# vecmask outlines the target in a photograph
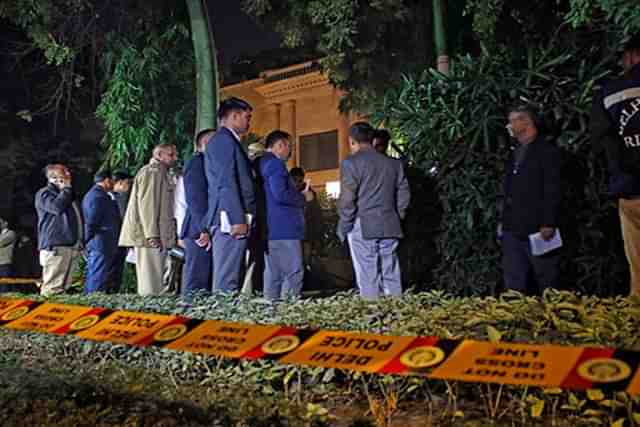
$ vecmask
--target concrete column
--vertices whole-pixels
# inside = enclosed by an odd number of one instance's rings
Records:
[[[350,113],[342,114],[344,113],[339,113],[338,122],[338,140],[339,160],[341,161],[347,157],[350,153],[349,146],[349,129],[351,122],[351,117]]]
[[[280,129],[287,132],[291,135],[291,141],[294,153],[288,164],[289,168],[294,167],[300,164],[300,149],[297,136],[296,122],[297,124],[296,115],[296,100],[289,100],[282,103],[280,110]]]
[[[280,129],[280,111],[281,107],[280,104],[274,103],[276,104],[270,104],[266,106],[266,111],[268,116],[265,122],[271,124],[273,127],[273,129],[267,129],[266,132],[268,133],[276,129]],[[266,133],[264,136],[266,137]]]

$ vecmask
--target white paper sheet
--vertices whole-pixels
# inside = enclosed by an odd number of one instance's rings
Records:
[[[542,237],[540,232],[529,235],[529,238],[532,255],[539,256],[561,247],[562,247],[562,240],[559,229],[556,229],[553,237],[549,241],[545,241]]]
[[[227,214],[226,211],[221,211],[220,214],[220,230],[221,232],[230,234],[231,232],[231,225]],[[245,214],[245,218],[246,224],[251,225],[252,223],[253,216],[249,213]]]

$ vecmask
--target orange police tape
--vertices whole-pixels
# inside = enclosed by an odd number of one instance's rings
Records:
[[[41,278],[8,278],[4,277],[6,278],[0,278],[0,285],[5,285],[26,284],[33,284],[37,285],[41,282]]]
[[[438,379],[576,389],[598,388],[604,391],[625,391],[631,394],[640,394],[640,352],[606,348],[576,347],[511,343],[505,342],[495,343],[427,337],[392,336],[324,330],[313,330],[273,325],[258,325],[146,313],[15,299],[0,299],[0,327],[15,330],[43,332],[61,335],[75,335],[84,339],[142,346],[154,346],[179,351],[243,359],[270,359],[282,363],[343,369],[383,374],[415,375]]]

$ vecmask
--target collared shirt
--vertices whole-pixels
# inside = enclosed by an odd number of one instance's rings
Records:
[[[242,141],[240,137],[235,130],[230,127],[224,126],[227,129],[231,132],[238,142]]]

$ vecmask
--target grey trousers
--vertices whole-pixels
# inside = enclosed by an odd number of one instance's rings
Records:
[[[303,283],[304,273],[301,240],[268,240],[265,257],[264,294],[266,299],[275,300],[287,297],[300,295]]]
[[[163,277],[167,255],[167,251],[154,248],[135,247],[136,263],[136,270],[138,290],[138,294],[142,296],[149,295],[160,295],[164,292]]]
[[[400,264],[397,255],[398,239],[363,239],[359,218],[355,223],[353,229],[347,236],[357,282],[361,297],[372,300],[378,298],[381,294],[385,296],[401,296],[402,292]]]
[[[241,277],[245,262],[245,254],[247,247],[247,238],[237,239],[226,233],[222,233],[219,228],[215,228],[213,235],[213,244],[212,249],[214,278],[213,281],[213,291],[231,292],[240,291],[243,282]]]

